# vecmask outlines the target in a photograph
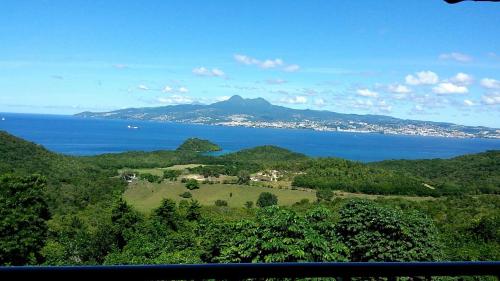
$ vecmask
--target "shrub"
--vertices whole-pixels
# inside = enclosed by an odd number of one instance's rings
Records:
[[[256,205],[262,208],[265,207],[276,205],[277,205],[278,201],[278,200],[277,196],[271,193],[267,192],[264,192],[260,194],[258,199]]]
[[[199,184],[197,180],[193,179],[188,179],[185,184],[186,188],[190,190],[198,189],[199,188]]]
[[[172,181],[177,180],[177,179],[181,174],[182,172],[179,170],[165,170],[163,174],[163,178],[166,179],[168,179]]]
[[[228,205],[227,201],[223,200],[219,200],[221,199],[215,201],[215,206],[219,206],[220,207],[224,206],[228,206]]]
[[[244,170],[240,170],[237,175],[237,183],[240,184],[248,184],[250,181],[250,173],[248,171]]]
[[[191,221],[196,221],[200,219],[201,217],[201,207],[198,201],[194,200],[191,200],[187,210],[186,218]]]
[[[331,190],[325,189],[321,189],[316,191],[316,197],[318,202],[325,201],[331,201],[332,197],[333,197],[333,193]]]
[[[354,262],[383,261],[396,261],[400,262],[405,261],[434,261],[439,259],[441,255],[437,230],[431,219],[421,213],[415,212],[404,212],[400,210],[381,206],[369,201],[359,200],[352,200],[340,209],[340,219],[336,227],[337,231],[341,239],[350,249],[350,260]]]
[[[192,196],[193,195],[189,192],[187,191],[178,195],[181,197],[184,198],[191,198]]]
[[[146,180],[151,183],[160,183],[161,181],[161,177],[159,176],[148,173],[142,173],[144,174],[140,174],[140,178],[144,180]]]
[[[252,208],[254,203],[252,202],[254,201],[246,201],[245,203],[245,207],[249,209]]]

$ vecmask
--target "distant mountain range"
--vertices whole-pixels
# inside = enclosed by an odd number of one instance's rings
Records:
[[[83,112],[75,115],[87,118],[95,118],[163,121],[231,126],[310,129],[328,131],[370,132],[377,133],[413,135],[453,137],[475,137],[500,138],[500,130],[486,127],[466,126],[449,123],[400,119],[382,115],[367,115],[345,114],[328,111],[312,110],[308,109],[302,110],[273,105],[263,98],[245,99],[240,96],[236,95],[227,100],[207,105],[195,104],[172,105],[159,107],[131,108],[107,112]]]

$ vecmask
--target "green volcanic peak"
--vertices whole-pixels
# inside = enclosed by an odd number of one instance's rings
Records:
[[[218,145],[211,142],[207,140],[196,138],[189,138],[176,149],[179,151],[188,151],[201,152],[205,152],[220,151],[221,149]]]

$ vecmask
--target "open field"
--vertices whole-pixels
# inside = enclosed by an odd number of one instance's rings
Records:
[[[199,189],[190,191],[193,195],[192,199],[198,200],[203,205],[214,205],[215,200],[227,200],[229,207],[243,207],[246,201],[253,201],[255,203],[260,193],[265,192],[269,192],[278,196],[278,205],[291,205],[303,199],[307,199],[312,202],[316,199],[314,192],[301,191],[297,190],[281,189],[262,187],[241,185],[223,184],[201,184]],[[146,213],[159,206],[163,198],[169,198],[178,201],[185,199],[178,195],[189,190],[181,182],[165,181],[159,184],[142,181],[138,181],[130,184],[128,188],[123,195],[124,199],[140,211]]]
[[[166,168],[162,168],[160,169],[175,170],[184,170],[190,168],[192,168],[200,166],[206,166],[202,164],[185,164],[183,165],[174,165]]]
[[[418,201],[437,200],[438,198],[427,196],[412,196],[390,195],[375,195],[371,194],[353,193],[341,191],[333,191],[334,195],[334,199],[335,197],[342,198],[352,198],[367,199],[374,200],[379,198],[390,199],[403,199],[413,201]]]
[[[182,171],[189,168],[192,168],[200,166],[205,166],[201,164],[187,164],[183,165],[174,165],[169,167],[163,168],[144,168],[136,169],[138,168],[132,169],[124,168],[117,171],[120,173],[127,170],[132,170],[139,173],[148,173],[159,176],[163,176],[164,171],[167,170],[180,170]]]
[[[308,199],[311,203],[316,200],[316,195],[314,190],[305,190],[307,189],[296,190],[288,188],[272,188],[260,186],[254,186],[230,184],[201,184],[199,189],[189,191],[181,181],[164,181],[161,183],[150,183],[142,180],[131,183],[123,195],[124,199],[141,212],[148,213],[159,206],[161,202],[164,198],[169,198],[178,202],[186,199],[179,196],[182,193],[188,191],[192,193],[192,199],[198,200],[202,205],[213,206],[216,200],[223,200],[227,201],[230,207],[243,207],[246,201],[250,201],[254,202],[254,207],[259,194],[263,192],[269,192],[278,196],[278,205],[291,205],[304,199]],[[362,194],[338,191],[334,191],[334,197],[349,198],[378,199],[377,198],[395,199],[399,198],[414,201],[434,200],[437,198],[429,197],[405,196],[388,195],[390,196]]]

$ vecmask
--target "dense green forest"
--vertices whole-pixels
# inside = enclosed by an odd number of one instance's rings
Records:
[[[203,152],[207,152],[220,151],[221,149],[219,146],[207,140],[200,139],[196,138],[189,138],[180,145],[177,149],[177,151],[182,151]]]
[[[333,158],[316,159],[273,146],[260,147],[215,157],[188,150],[119,153],[87,157],[72,157],[53,153],[40,146],[0,132],[0,263],[6,265],[35,264],[106,264],[320,261],[422,261],[445,260],[500,260],[500,242],[499,151],[493,151],[445,160],[390,161],[368,164]],[[118,169],[154,168],[193,163],[200,164],[185,170],[208,176],[235,176],[243,188],[253,188],[248,179],[250,175],[259,171],[274,169],[280,172],[280,176],[293,183],[292,188],[305,187],[320,190],[341,190],[359,193],[381,194],[375,200],[340,198],[326,192],[319,193],[318,202],[301,201],[290,206],[277,206],[272,195],[261,203],[232,208],[223,205],[203,206],[195,200],[183,200],[178,203],[166,198],[150,213],[140,213],[121,197],[129,184]],[[385,194],[432,196],[436,198],[422,201],[389,198]],[[176,181],[181,172],[166,171],[159,181]]]
[[[466,155],[450,159],[412,160],[394,160],[375,163],[372,166],[394,171],[402,172],[420,177],[433,183],[437,188],[445,190],[449,192],[460,193],[466,186],[470,193],[491,193],[500,194],[500,151],[487,151],[487,152],[470,155]]]

